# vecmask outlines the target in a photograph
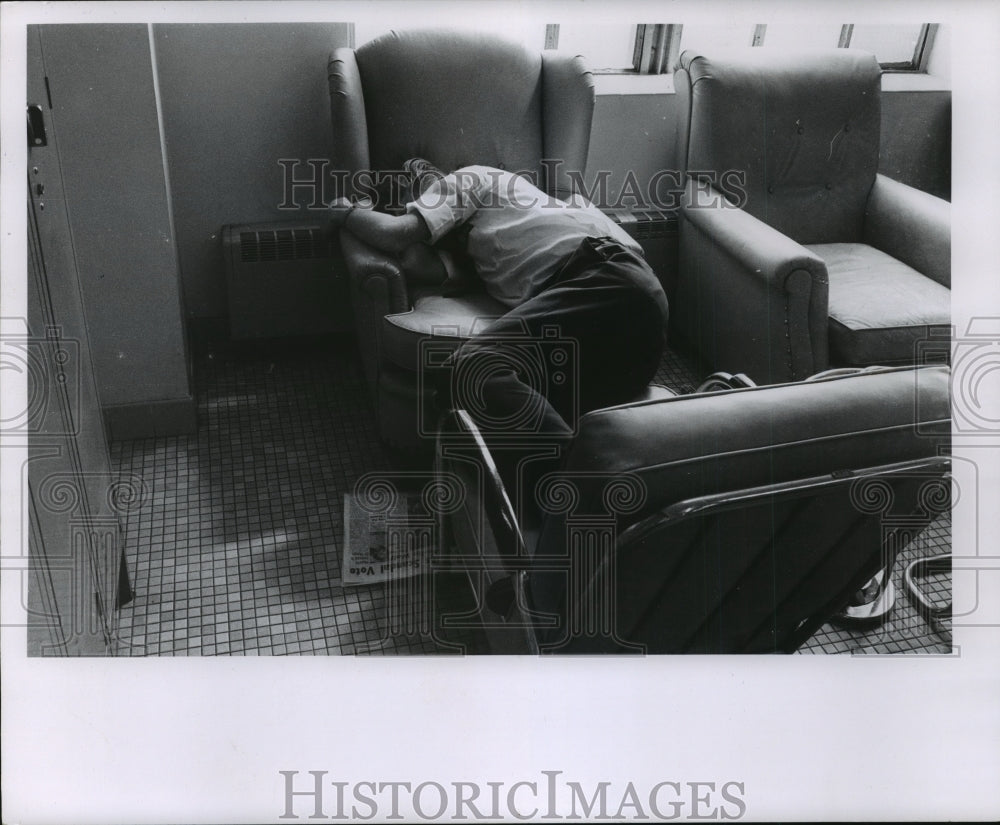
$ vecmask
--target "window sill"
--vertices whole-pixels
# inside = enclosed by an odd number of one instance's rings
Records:
[[[946,79],[924,73],[912,72],[883,72],[881,79],[882,92],[920,91],[950,91],[950,85]]]
[[[605,95],[669,94],[674,94],[673,75],[669,74],[652,75],[650,74],[642,75],[630,72],[611,72],[601,73],[595,71],[593,75],[595,86],[595,91],[598,96]]]

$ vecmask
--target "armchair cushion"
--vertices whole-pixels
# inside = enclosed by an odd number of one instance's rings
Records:
[[[409,311],[386,315],[383,320],[381,344],[383,360],[412,373],[418,373],[421,354],[420,343],[429,338],[452,339],[457,346],[484,329],[491,322],[505,313],[508,309],[482,291],[451,297],[444,297],[439,289],[421,288],[412,290],[413,306]]]
[[[811,244],[809,249],[826,262],[829,281],[829,330],[832,361],[839,364],[856,365],[913,363],[915,358],[917,341],[928,339],[931,327],[947,327],[950,323],[950,290],[883,252],[863,243]]]

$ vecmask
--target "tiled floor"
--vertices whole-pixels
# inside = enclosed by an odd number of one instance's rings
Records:
[[[348,340],[327,340],[247,345],[195,344],[195,383],[200,428],[194,435],[113,443],[112,460],[121,475],[141,480],[145,498],[131,510],[124,528],[135,599],[120,610],[118,652],[122,655],[253,655],[483,652],[483,642],[476,632],[436,629],[397,607],[405,595],[383,585],[344,587],[340,575],[343,534],[343,497],[367,471],[389,471],[394,465],[378,441],[357,354]],[[866,633],[826,626],[804,647],[803,652],[949,652],[948,630],[928,623],[900,596],[892,620]],[[696,371],[680,357],[668,353],[656,380],[683,393],[697,385]],[[433,580],[438,604],[463,609],[463,591],[446,572]],[[945,552],[950,540],[950,523],[942,521],[923,537],[923,552]]]
[[[364,472],[389,468],[387,457],[378,445],[356,355],[340,342],[312,342],[308,349],[280,347],[207,348],[196,356],[195,377],[199,427],[195,435],[115,443],[111,455],[120,473],[142,477],[148,500],[131,512],[124,528],[136,599],[120,611],[120,651],[127,655],[295,654],[301,653],[432,652],[438,648],[429,638],[388,634],[386,596],[382,587],[345,588],[339,584],[344,495]]]
[[[799,653],[825,653],[842,652],[888,654],[918,653],[948,655],[952,649],[950,618],[936,619],[927,615],[904,593],[903,578],[905,569],[915,559],[950,552],[951,522],[950,514],[941,518],[899,554],[893,569],[893,580],[897,593],[893,611],[881,626],[865,629],[847,628],[829,624],[825,625],[800,649]],[[927,598],[934,607],[942,607],[951,601],[951,576],[947,574],[932,574],[918,582]]]

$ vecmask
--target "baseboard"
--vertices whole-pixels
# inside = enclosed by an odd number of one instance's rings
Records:
[[[181,398],[133,404],[114,405],[103,408],[106,431],[109,441],[131,440],[141,438],[189,434],[195,431],[197,424],[196,402],[192,396],[186,396]]]

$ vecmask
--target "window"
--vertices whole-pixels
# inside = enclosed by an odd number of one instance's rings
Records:
[[[495,34],[522,42],[530,48],[541,50],[547,47],[546,25],[512,19],[505,21],[491,20],[488,25],[474,15],[448,21],[448,28],[463,30],[487,30]],[[427,26],[427,22],[411,24],[404,20],[390,25],[380,21],[358,22],[353,24],[353,46],[357,47],[377,37],[396,29],[400,30]]]
[[[821,24],[804,26],[799,24],[773,23],[774,24],[741,25],[737,24],[674,26],[679,42],[676,51],[725,49],[748,46],[766,48],[785,49],[858,48],[874,53],[883,69],[902,71],[923,71],[926,51],[936,27],[929,24],[893,25],[841,25]],[[658,69],[662,72],[672,70],[672,65]]]
[[[772,49],[802,50],[835,48],[841,45],[842,26],[835,24],[808,26],[803,26],[799,24],[779,24],[762,25],[762,41],[759,45],[764,48]]]
[[[578,53],[585,56],[588,65],[592,70],[601,71],[624,71],[632,68],[638,25],[626,23],[605,25],[583,24],[571,24],[550,25],[549,29],[555,29],[555,42],[559,49]]]
[[[658,74],[672,71],[678,55],[685,50],[711,51],[747,47],[778,49],[860,48],[874,53],[884,69],[900,71],[920,71],[923,67],[925,54],[936,27],[929,24],[893,25],[858,25],[773,23],[769,24],[655,24],[596,26],[592,25],[550,26],[549,47],[573,50],[585,55],[592,69]]]
[[[686,50],[710,51],[746,47],[782,49],[860,48],[874,53],[883,69],[891,71],[922,71],[937,27],[931,24],[826,24],[804,25],[795,23],[745,24],[682,24],[585,23],[545,24],[517,19],[492,21],[487,25],[473,16],[449,22],[451,26],[461,29],[484,29],[523,42],[531,49],[556,48],[584,55],[590,68],[596,72],[659,74],[671,72],[680,53]],[[354,45],[358,46],[395,28],[380,22],[370,21],[353,25]]]
[[[752,46],[756,27],[738,24],[715,25],[707,24],[683,25],[678,33],[680,44],[679,52],[690,49],[710,51],[722,49],[731,49]]]
[[[851,31],[847,38],[850,46],[870,51],[876,54],[883,68],[898,70],[917,70],[922,69],[925,47],[931,34],[931,25],[853,25],[848,27]]]

